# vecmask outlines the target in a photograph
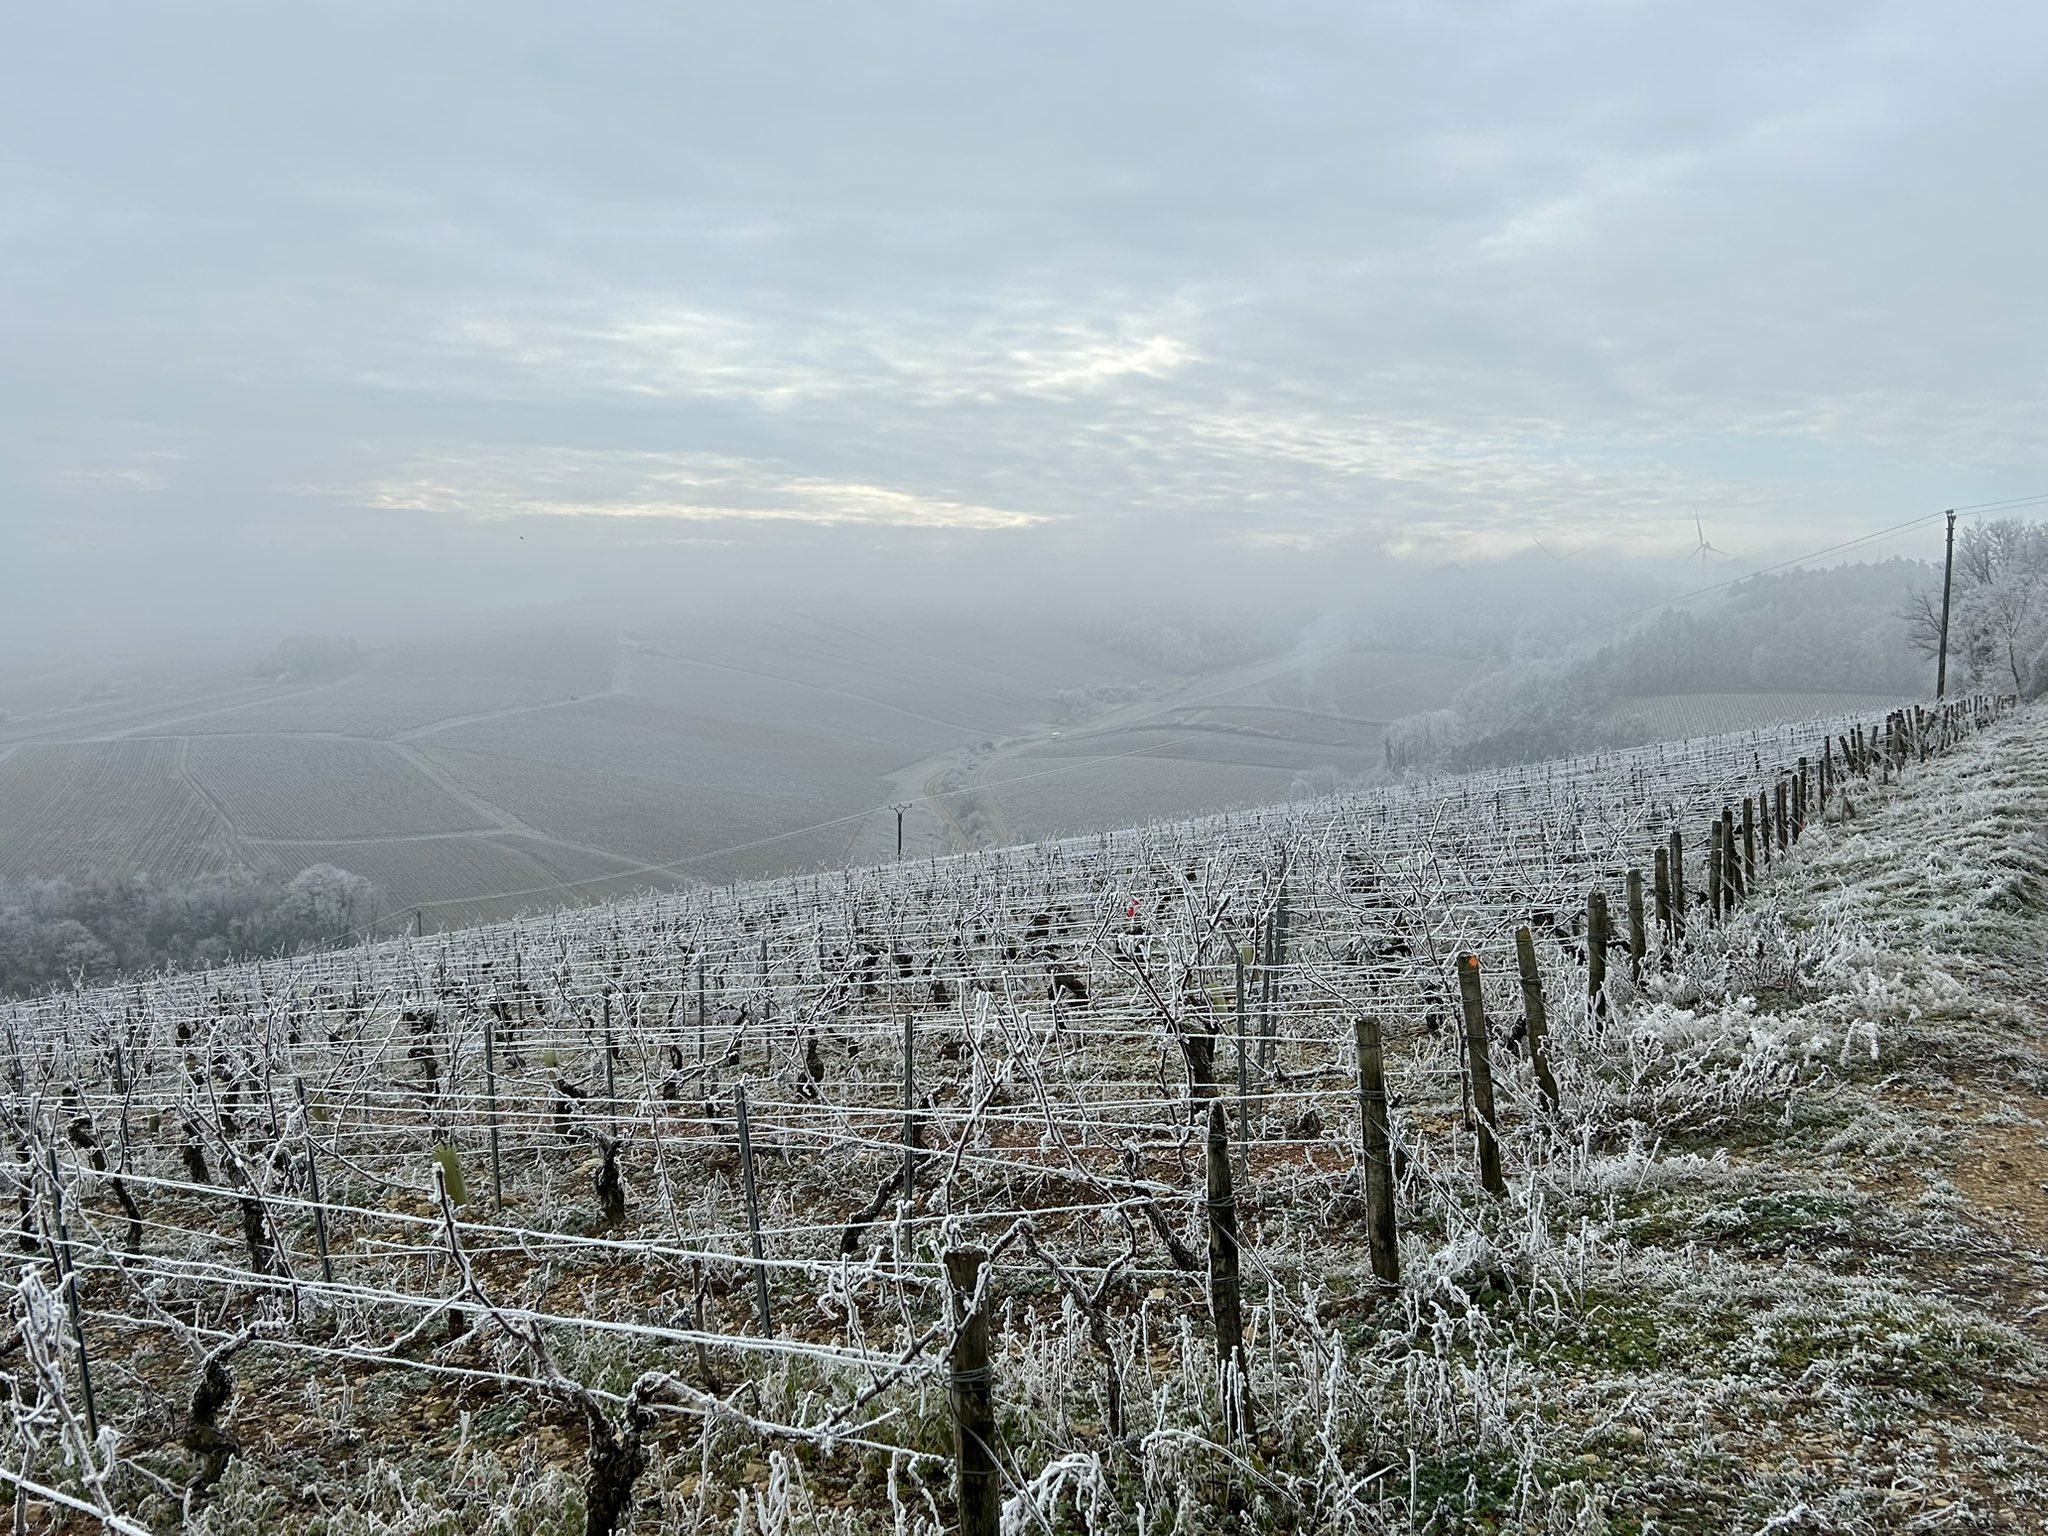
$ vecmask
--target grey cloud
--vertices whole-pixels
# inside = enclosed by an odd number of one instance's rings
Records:
[[[2048,211],[2035,195],[2048,15],[2024,8],[1539,5],[731,8],[343,5],[26,13],[0,66],[0,501],[29,622],[108,601],[171,609],[228,603],[491,602],[630,578],[652,543],[765,580],[927,564],[936,577],[988,562],[1311,560],[1338,550],[1424,560],[1507,555],[1540,538],[1625,556],[1681,554],[1695,503],[1727,547],[1764,559],[1938,505],[2048,489],[2048,337],[2035,277]]]

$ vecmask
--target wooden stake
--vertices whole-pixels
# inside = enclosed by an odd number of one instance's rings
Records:
[[[1525,925],[1516,931],[1516,947],[1532,1069],[1546,1108],[1554,1113],[1558,1106],[1558,1091],[1547,1060],[1547,1007],[1531,929]]]
[[[1596,1019],[1604,1017],[1607,1011],[1606,984],[1608,954],[1612,939],[1610,917],[1605,892],[1595,889],[1587,894],[1587,974],[1589,1014]]]
[[[745,1084],[736,1084],[734,1092],[743,1183],[758,1319],[763,1336],[771,1336],[775,1334],[762,1234],[756,1174],[751,1141],[749,1112]]]
[[[1674,828],[1669,838],[1669,873],[1671,893],[1671,907],[1674,944],[1682,944],[1686,936],[1686,898],[1681,834]]]
[[[1661,846],[1655,851],[1654,878],[1655,912],[1661,940],[1668,954],[1673,941],[1669,854],[1668,849]]]
[[[312,1124],[302,1079],[294,1077],[294,1085],[303,1123],[306,1128],[306,1163],[309,1199],[313,1209],[316,1246],[324,1281],[331,1285],[334,1280],[324,1206],[317,1163],[317,1150],[312,1134]]]
[[[59,1285],[63,1292],[76,1350],[83,1406],[89,1438],[96,1443],[99,1430],[96,1402],[78,1292],[78,1281],[63,1211],[62,1189],[54,1146],[53,1142],[45,1147],[48,1178],[50,1183],[52,1231],[57,1253]]]
[[[1716,820],[1710,824],[1707,895],[1710,921],[1718,922],[1722,915],[1724,879],[1722,842],[1720,832],[1720,822]]]
[[[1489,1194],[1502,1198],[1506,1193],[1495,1129],[1495,1107],[1478,956],[1468,953],[1459,955],[1457,966],[1464,1017],[1467,1064],[1472,1089],[1481,1185]]]
[[[922,1139],[916,1078],[915,1033],[915,1013],[906,1012],[903,1029],[903,1157],[900,1195],[906,1205],[914,1200],[918,1154]]]
[[[999,1472],[994,1449],[996,1435],[991,1370],[988,1357],[989,1311],[986,1300],[977,1295],[988,1253],[978,1248],[948,1249],[943,1260],[949,1286],[951,1319],[955,1333],[950,1356],[949,1396],[955,1424],[956,1474],[961,1536],[1000,1536]]]
[[[1632,981],[1640,987],[1647,950],[1647,936],[1644,906],[1644,882],[1641,870],[1632,868],[1627,872],[1626,889],[1629,923],[1629,943]]]
[[[1249,1435],[1252,1427],[1247,1358],[1243,1341],[1238,1233],[1230,1164],[1227,1118],[1221,1103],[1210,1102],[1206,1148],[1207,1198],[1211,1300],[1227,1439],[1234,1441]]]
[[[1380,1024],[1377,1016],[1367,1015],[1354,1020],[1362,1154],[1362,1179],[1366,1203],[1370,1254],[1376,1280],[1383,1289],[1397,1289],[1401,1281],[1395,1191]]]
[[[617,1138],[618,1113],[617,1106],[618,1102],[615,1081],[611,997],[611,989],[607,983],[602,995],[602,1050],[610,1133],[613,1138]]]
[[[1237,1033],[1237,1106],[1239,1141],[1238,1169],[1241,1178],[1248,1172],[1248,1116],[1247,1109],[1249,1072],[1247,1023],[1245,1007],[1245,969],[1242,950],[1235,954],[1235,1014]]]
[[[495,1020],[487,1015],[484,1022],[484,1060],[486,1083],[486,1108],[494,1210],[503,1210],[500,1133],[495,1064]]]

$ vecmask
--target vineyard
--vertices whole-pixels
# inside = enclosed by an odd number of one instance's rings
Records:
[[[188,748],[188,767],[193,780],[241,835],[255,839],[338,840],[480,830],[491,824],[381,743],[323,738],[201,737]]]
[[[180,771],[181,743],[168,741],[127,741],[68,745],[24,744],[0,760],[0,803],[7,807],[7,836],[0,843],[0,878],[23,879],[71,875],[83,868],[148,868],[173,879],[212,872],[235,863],[233,844],[219,817]]]
[[[1820,1032],[1802,1012],[1849,963],[1827,937],[1753,921],[1806,837],[2012,733],[2006,699],[1819,721],[957,857],[701,891],[19,1005],[8,1010],[7,1168],[20,1197],[9,1427],[0,1469],[34,1519],[118,1530],[885,1531],[1651,1529],[1615,1502],[1644,1420],[1603,1384],[1668,1350],[1600,1233],[1620,1217],[1659,1219],[1661,1145],[1771,1115],[1876,1044],[1883,1000],[1863,997]],[[1896,1350],[1901,1322],[1858,1291],[1824,1319],[1770,1312],[1770,1348]],[[2005,1335],[1949,1329],[1932,1311],[1911,1323],[1976,1365],[2019,1358]],[[1736,1025],[1685,1010],[1706,971],[1741,982]],[[1956,1499],[1944,1449],[1899,1506],[1917,1515]],[[1750,1338],[1702,1291],[1701,1337]]]
[[[1751,729],[1782,721],[1834,714],[1882,713],[1898,704],[1897,698],[1880,695],[1800,692],[1746,692],[1666,695],[1622,698],[1605,711],[1604,722],[1636,733],[1623,739],[1669,739],[1713,735],[1735,730]]]

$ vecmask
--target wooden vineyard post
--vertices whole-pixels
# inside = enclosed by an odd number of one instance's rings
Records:
[[[1248,1172],[1248,1154],[1249,1124],[1247,1109],[1249,1082],[1248,1040],[1245,1006],[1245,969],[1242,949],[1235,954],[1235,1017],[1237,1033],[1236,1067],[1237,1071],[1237,1104],[1239,1143],[1239,1173],[1242,1178]]]
[[[1236,1441],[1251,1433],[1251,1401],[1248,1378],[1248,1361],[1243,1341],[1238,1232],[1230,1163],[1227,1119],[1222,1104],[1212,1101],[1209,1111],[1206,1147],[1207,1219],[1208,1225],[1211,1298],[1227,1440]]]
[[[1270,1064],[1266,1043],[1270,1019],[1272,993],[1273,919],[1269,916],[1261,926],[1255,947],[1256,979],[1258,991],[1258,1018],[1256,1031],[1259,1053],[1259,1066],[1263,1072]]]
[[[907,1204],[914,1200],[918,1154],[922,1139],[916,1078],[915,1033],[915,1013],[906,1012],[903,1030],[903,1158],[901,1178],[901,1198]]]
[[[1376,1016],[1366,1015],[1354,1020],[1362,1153],[1362,1180],[1366,1203],[1370,1254],[1375,1277],[1382,1289],[1397,1290],[1400,1280],[1397,1215],[1380,1024]]]
[[[1626,891],[1629,925],[1629,944],[1632,982],[1640,987],[1648,945],[1644,900],[1644,881],[1640,869],[1630,868],[1626,880]]]
[[[326,1219],[317,1163],[317,1152],[312,1133],[312,1123],[302,1078],[294,1077],[294,1085],[305,1132],[305,1153],[309,1200],[313,1209],[316,1249],[321,1265],[323,1281],[331,1286],[334,1281]]]
[[[1744,893],[1745,885],[1736,834],[1736,824],[1733,808],[1724,805],[1720,826],[1722,854],[1724,916],[1731,915],[1738,901]]]
[[[1674,828],[1669,839],[1669,870],[1671,897],[1671,908],[1674,944],[1682,944],[1686,936],[1686,899],[1681,834]]]
[[[747,1096],[744,1084],[736,1084],[734,1092],[740,1156],[758,1320],[763,1336],[774,1336],[774,1327],[762,1233],[755,1165],[753,1156]]]
[[[950,1356],[949,1395],[955,1426],[956,1474],[961,1536],[1000,1536],[999,1472],[994,1450],[995,1430],[991,1368],[988,1357],[989,1307],[978,1291],[988,1254],[979,1248],[958,1248],[945,1252],[944,1265],[949,1287],[954,1335]]]
[[[1479,1168],[1482,1189],[1497,1198],[1507,1194],[1495,1131],[1495,1107],[1478,956],[1466,952],[1458,957],[1457,965],[1465,1028],[1466,1053],[1475,1113]]]
[[[1547,1060],[1547,1009],[1531,929],[1526,924],[1516,931],[1517,957],[1533,1074],[1546,1108],[1554,1113],[1558,1106],[1558,1091]],[[1640,881],[1638,877],[1637,890],[1640,895]],[[1640,916],[1640,902],[1636,912]]]
[[[762,1011],[762,1042],[766,1069],[772,1074],[775,1064],[774,999],[769,970],[769,940],[764,930],[759,945],[759,958],[763,1006]]]
[[[1720,822],[1716,820],[1710,824],[1707,884],[1708,912],[1710,921],[1718,923],[1722,914],[1724,878],[1722,842],[1720,832]]]
[[[494,1210],[503,1210],[500,1135],[495,1064],[495,1021],[487,1015],[484,1022],[484,1060],[486,1084],[486,1108]]]
[[[1742,883],[1745,894],[1755,883],[1757,862],[1754,802],[1745,795],[1742,804],[1741,828],[1743,852],[1742,863]]]
[[[611,997],[611,989],[607,984],[602,996],[602,1047],[609,1129],[613,1139],[617,1139],[618,1121],[618,1103],[615,1079]]]
[[[1789,848],[1789,813],[1787,781],[1781,776],[1775,786],[1775,816],[1777,851],[1782,856]]]
[[[1587,975],[1589,1016],[1600,1019],[1607,1013],[1606,982],[1608,953],[1611,945],[1611,921],[1605,893],[1597,888],[1587,894]]]
[[[1288,922],[1287,890],[1283,883],[1278,893],[1274,913],[1268,924],[1268,955],[1262,995],[1260,1065],[1263,1071],[1271,1072],[1277,1041],[1277,1006],[1279,998],[1280,970],[1285,963]]]
[[[1654,888],[1655,914],[1661,941],[1665,949],[1667,961],[1673,942],[1671,887],[1668,849],[1662,846],[1655,851],[1654,870]]]
[[[701,947],[696,958],[696,1051],[697,1061],[701,1065],[705,1058],[706,1048],[706,1023],[705,956]]]
[[[62,1188],[53,1141],[45,1146],[47,1171],[50,1184],[52,1235],[56,1249],[58,1281],[63,1294],[76,1350],[83,1408],[89,1438],[96,1442],[99,1430],[95,1396],[78,1292],[79,1285],[63,1211]]]

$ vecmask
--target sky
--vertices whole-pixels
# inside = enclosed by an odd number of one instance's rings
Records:
[[[1526,555],[1683,561],[1698,517],[1728,567],[1792,556],[1936,507],[2048,492],[2048,335],[2039,276],[2048,246],[2048,7],[2017,5],[1288,4],[469,5],[348,3],[17,6],[0,59],[0,532],[11,625],[55,630],[159,613],[279,623],[300,616],[636,597],[761,602],[855,586],[1117,593],[1186,581],[1337,585],[1362,573]]]

